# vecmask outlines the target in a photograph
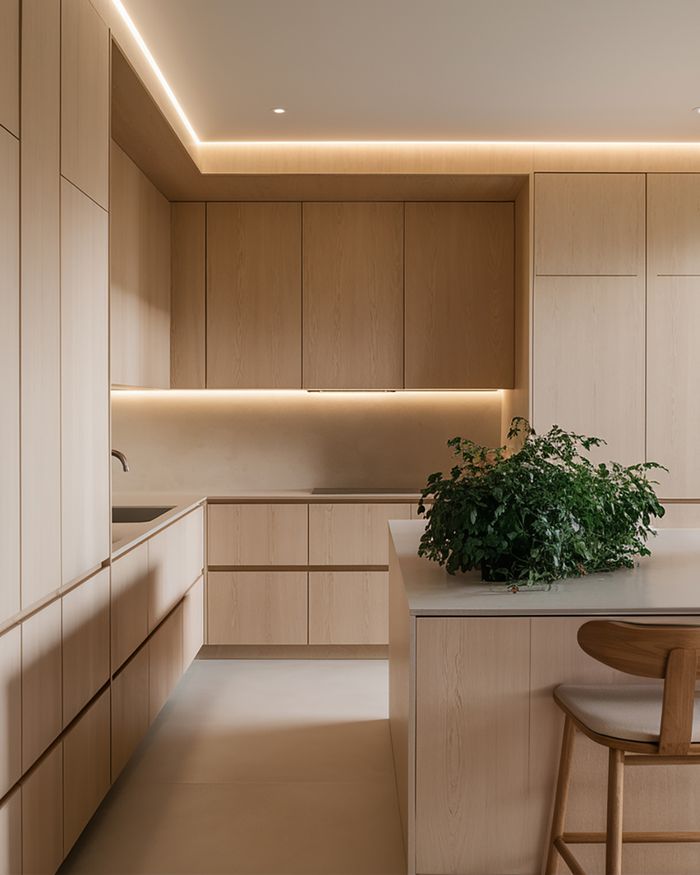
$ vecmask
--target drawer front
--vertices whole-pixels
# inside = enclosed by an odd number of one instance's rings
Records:
[[[55,600],[22,623],[22,757],[23,769],[27,769],[59,734],[62,728],[62,613],[60,600]]]
[[[411,504],[338,503],[334,504],[310,504],[309,509],[309,565],[359,566],[374,565],[388,565],[388,521],[394,519],[411,519]]]
[[[0,636],[0,712],[2,719],[0,726],[0,748],[3,752],[3,757],[0,763],[0,799],[19,778],[22,770],[21,755],[21,632],[20,627],[15,627]],[[0,872],[4,871],[0,865]]]
[[[114,781],[126,764],[135,749],[149,728],[149,659],[148,646],[144,646],[114,679],[112,686],[112,737],[111,754],[112,776]]]
[[[111,612],[112,666],[114,672],[135,651],[148,634],[149,574],[149,550],[148,543],[143,543],[115,561],[112,567]]]
[[[213,566],[269,566],[306,565],[308,556],[308,525],[307,506],[303,504],[241,504],[221,505],[215,504],[208,507],[208,565]]]
[[[64,785],[63,776],[63,744],[59,741],[37,764],[22,781],[21,790],[22,868],[2,870],[11,873],[55,873],[64,859],[63,846]]]
[[[187,593],[183,603],[183,671],[186,671],[196,656],[203,644],[204,594],[204,580],[202,576]]]
[[[184,517],[152,538],[148,543],[149,553],[149,630],[153,630],[168,612],[182,597],[187,590],[203,572],[203,509],[200,508]]]
[[[63,640],[63,726],[67,725],[109,678],[110,670],[109,642],[110,638],[110,620],[109,616],[110,584],[109,569],[106,568],[71,591],[62,598],[63,622],[62,636]]]
[[[16,788],[0,805],[0,872],[7,873],[20,873],[22,869],[22,806],[20,789]],[[35,871],[30,869],[24,871]]]
[[[338,572],[310,572],[309,577],[309,644],[376,644],[383,645],[388,643],[388,573],[372,571],[342,571]]]
[[[210,572],[208,576],[208,644],[307,644],[307,620],[308,576],[306,572]]]
[[[177,684],[182,674],[183,618],[183,605],[179,605],[158,629],[149,641],[149,722],[154,720]]]

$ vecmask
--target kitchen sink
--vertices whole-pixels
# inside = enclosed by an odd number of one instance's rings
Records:
[[[112,508],[112,523],[135,523],[152,521],[160,516],[173,509],[172,506],[116,506]]]

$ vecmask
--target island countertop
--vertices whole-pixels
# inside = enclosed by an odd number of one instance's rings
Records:
[[[426,521],[390,521],[391,561],[398,564],[411,616],[571,616],[698,615],[700,611],[700,529],[662,529],[648,542],[653,556],[638,559],[633,569],[624,569],[558,581],[546,589],[522,589],[516,593],[507,591],[505,585],[483,582],[478,571],[452,576],[434,562],[418,557],[417,552]]]

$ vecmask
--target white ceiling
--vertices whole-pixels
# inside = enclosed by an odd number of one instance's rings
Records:
[[[700,103],[700,2],[696,0],[123,0],[201,140],[589,140],[700,141],[700,116],[690,110]],[[286,107],[285,116],[271,113],[276,106]]]

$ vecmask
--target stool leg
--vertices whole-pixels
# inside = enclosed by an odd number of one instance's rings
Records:
[[[622,875],[623,801],[624,775],[624,751],[610,748],[609,753],[608,786],[607,815],[606,855],[606,875]]]
[[[545,875],[556,875],[559,859],[559,855],[554,845],[554,841],[562,835],[567,807],[575,727],[573,722],[567,715],[564,726],[555,798]]]

